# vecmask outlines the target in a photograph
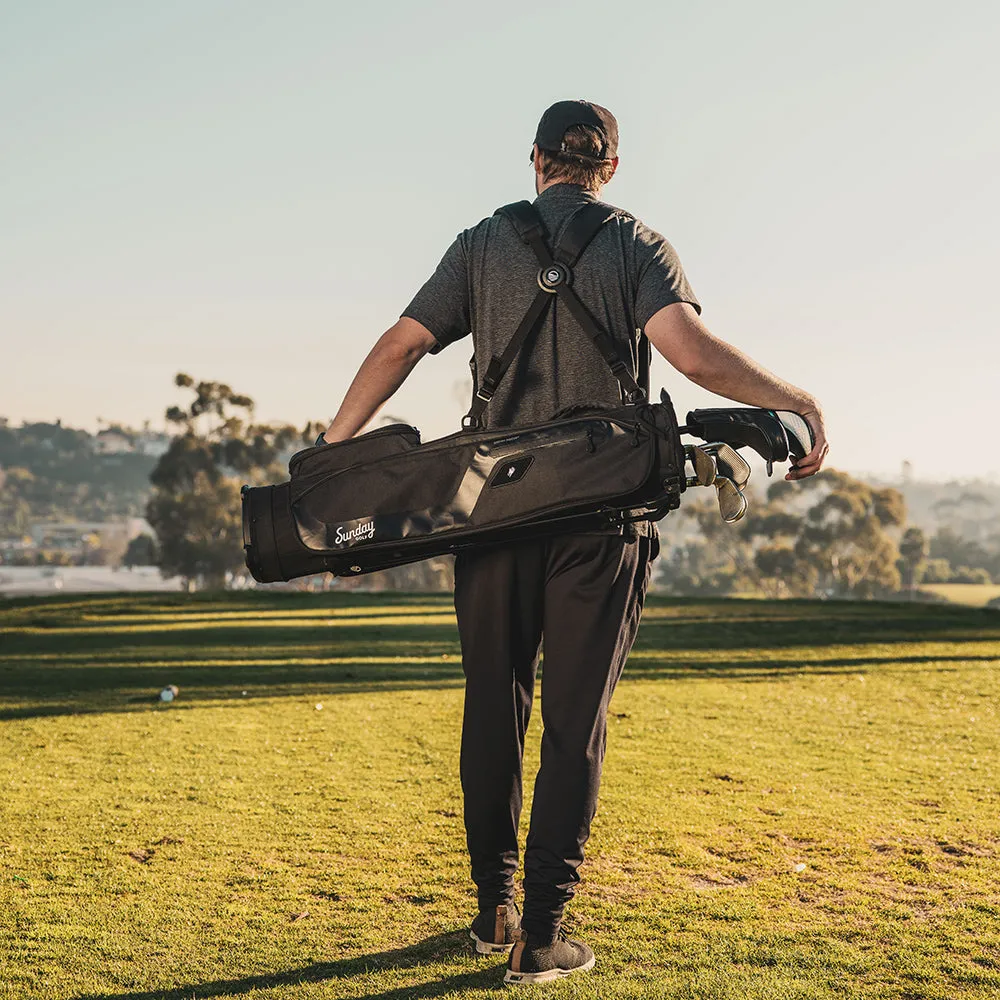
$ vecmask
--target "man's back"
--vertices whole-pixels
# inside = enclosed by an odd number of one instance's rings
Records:
[[[432,276],[403,313],[432,331],[438,342],[434,352],[471,333],[476,366],[481,374],[492,356],[501,354],[537,293],[538,261],[507,219],[495,214],[459,235]],[[616,209],[614,217],[602,227],[573,268],[573,286],[600,326],[614,338],[622,357],[636,373],[639,356],[639,331],[660,308],[680,301],[698,305],[671,244],[627,213]],[[495,427],[543,422],[569,405],[619,402],[619,386],[601,355],[564,306],[556,302],[507,372],[486,412],[487,425]],[[594,193],[574,184],[556,184],[546,188],[534,203],[547,231],[550,246],[557,246],[568,222],[582,206],[598,201]]]

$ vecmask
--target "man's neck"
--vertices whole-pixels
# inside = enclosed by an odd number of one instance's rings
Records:
[[[542,175],[536,172],[536,194],[540,195],[549,188],[561,184],[569,184],[569,182],[559,177],[554,177],[548,180],[543,180]],[[596,197],[600,195],[600,189],[596,190],[581,188]]]

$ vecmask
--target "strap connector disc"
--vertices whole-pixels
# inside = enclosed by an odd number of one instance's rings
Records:
[[[567,266],[559,262],[553,262],[540,268],[537,277],[537,283],[543,291],[554,294],[561,285],[568,285],[571,278],[571,272]]]

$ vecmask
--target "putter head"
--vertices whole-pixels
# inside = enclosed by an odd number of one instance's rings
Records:
[[[687,478],[687,486],[710,486],[714,484],[718,474],[716,458],[710,451],[700,446],[689,445],[684,448],[686,457],[691,463],[694,470],[694,476]]]
[[[744,490],[750,478],[751,472],[749,464],[734,448],[723,442],[716,442],[703,446],[705,450],[716,457],[718,475],[732,480],[739,490]]]
[[[747,513],[748,503],[745,496],[731,479],[719,475],[714,484],[717,490],[717,497],[722,518],[727,523],[734,523],[742,518]]]
[[[756,408],[707,408],[689,412],[686,421],[686,431],[705,440],[725,443],[736,449],[746,446],[753,448],[767,463],[769,475],[775,462],[795,461],[805,456],[812,448],[814,443],[810,427],[803,417],[791,411],[775,411]]]

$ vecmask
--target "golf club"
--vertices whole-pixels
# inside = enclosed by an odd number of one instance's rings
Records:
[[[709,486],[713,485],[719,473],[717,465],[716,457],[703,446],[687,445],[684,450],[686,458],[690,461],[694,469],[695,475],[687,478],[687,486]]]
[[[717,491],[717,495],[721,516],[726,523],[733,523],[739,520],[747,513],[748,503],[744,495],[732,480],[723,476],[718,476],[714,484]]]
[[[734,448],[723,442],[715,442],[700,447],[715,456],[719,475],[732,480],[739,490],[743,490],[750,479],[751,471],[749,464]]]

